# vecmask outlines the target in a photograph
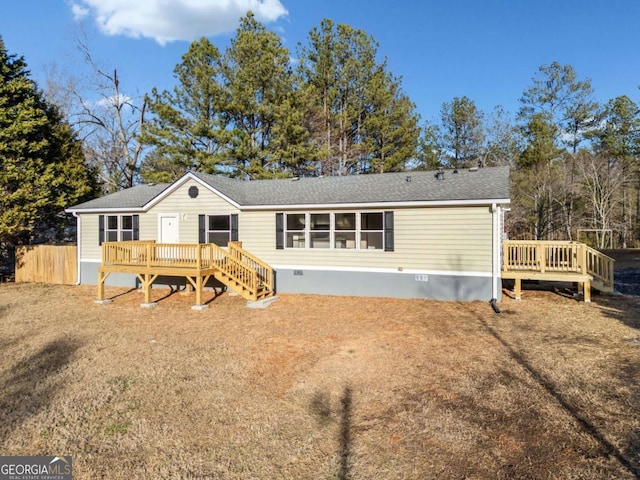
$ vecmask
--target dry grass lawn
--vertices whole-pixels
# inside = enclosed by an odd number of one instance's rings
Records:
[[[188,479],[461,479],[640,478],[640,298],[596,296],[591,306],[552,292],[526,292],[522,303],[504,298],[499,316],[485,303],[458,304],[411,300],[285,295],[265,310],[247,309],[242,299],[224,294],[211,302],[209,311],[190,311],[193,299],[176,293],[161,300],[155,309],[140,309],[141,292],[106,289],[115,302],[107,306],[94,305],[95,288],[0,284],[0,455],[73,455],[75,479],[183,478]],[[156,299],[167,295],[167,291],[153,290]]]

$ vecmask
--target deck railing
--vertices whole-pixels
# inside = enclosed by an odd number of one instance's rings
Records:
[[[216,265],[222,261],[227,254],[214,244],[163,244],[152,241],[122,241],[120,242],[103,242],[102,247],[102,264],[107,265],[132,266],[159,267],[188,267],[202,269]],[[212,247],[217,247],[217,250]]]
[[[240,244],[231,244],[228,251],[214,244],[166,244],[153,241],[124,241],[120,242],[102,242],[102,264],[106,266],[141,267],[152,269],[184,268],[197,270],[214,269],[224,274],[223,282],[228,278],[250,292],[250,296],[255,297],[261,289],[266,288],[269,292],[273,292],[273,271],[270,266],[242,249]]]
[[[608,286],[613,286],[613,278],[614,260],[598,251],[582,243],[563,241],[523,241],[509,240],[503,242],[503,271],[533,271],[542,273],[561,272],[588,274],[599,280]]]
[[[274,283],[274,276],[272,267],[263,261],[248,252],[242,248],[242,242],[237,241],[235,242],[229,242],[228,247],[228,251],[231,256],[256,271],[257,277],[260,282],[271,291],[273,291]]]
[[[587,247],[586,254],[586,263],[587,273],[601,280],[607,286],[613,287],[614,283],[614,259],[590,247]]]

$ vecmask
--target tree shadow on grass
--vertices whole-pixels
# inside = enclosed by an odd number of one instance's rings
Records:
[[[640,330],[640,298],[626,295],[620,296],[602,295],[597,298],[597,303],[596,307],[600,309],[604,315],[620,322],[629,327]]]
[[[4,441],[28,419],[47,407],[64,388],[58,375],[71,361],[76,351],[82,345],[76,339],[67,337],[54,340],[45,345],[38,351],[24,359],[12,367],[10,371],[2,374],[2,380],[0,384],[0,444]]]
[[[630,473],[636,478],[640,479],[640,465],[635,461],[632,448],[624,451],[609,441],[596,425],[589,420],[560,390],[549,377],[540,371],[523,355],[519,352],[478,314],[476,317],[485,330],[504,347],[512,359],[528,372],[532,379],[546,391],[562,408],[568,414],[580,425],[584,432],[595,440],[604,454],[614,458]]]
[[[311,401],[310,408],[311,412],[315,415],[321,425],[325,426],[334,421],[339,422],[338,443],[338,455],[339,468],[337,476],[338,480],[347,480],[352,478],[350,460],[351,462],[351,448],[352,440],[351,436],[352,424],[352,388],[348,385],[344,387],[340,401],[340,405],[335,417],[332,411],[330,393],[323,391],[317,391],[314,395]]]

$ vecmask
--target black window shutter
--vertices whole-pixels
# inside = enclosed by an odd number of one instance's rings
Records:
[[[198,219],[199,229],[199,243],[206,243],[206,235],[205,226],[206,216],[204,215],[199,215]]]
[[[133,215],[132,218],[133,232],[132,236],[133,240],[139,240],[139,215]]]
[[[276,213],[276,249],[284,249],[284,213]]]
[[[384,231],[385,251],[394,251],[394,211],[384,211]]]
[[[101,245],[104,241],[105,234],[104,227],[104,221],[105,223],[104,215],[99,215],[99,245]]]
[[[231,214],[230,219],[231,234],[231,238],[230,241],[238,241],[238,214]]]

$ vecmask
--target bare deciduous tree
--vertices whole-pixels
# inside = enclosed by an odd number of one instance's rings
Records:
[[[591,210],[592,228],[596,229],[597,248],[601,249],[607,247],[607,239],[606,232],[611,230],[615,227],[614,222],[616,211],[620,204],[618,196],[622,186],[629,181],[622,168],[608,157],[603,155],[595,155],[585,154],[577,164],[581,180],[582,192],[587,207]]]
[[[97,173],[105,193],[110,193],[132,186],[138,181],[143,153],[143,145],[139,140],[139,134],[145,122],[146,101],[144,96],[132,97],[124,92],[116,69],[111,73],[100,67],[91,54],[86,37],[80,33],[77,43],[84,65],[88,67],[90,72],[83,81],[72,75],[59,72],[54,68],[50,69],[47,81],[47,96],[60,107],[83,142],[87,160]]]

